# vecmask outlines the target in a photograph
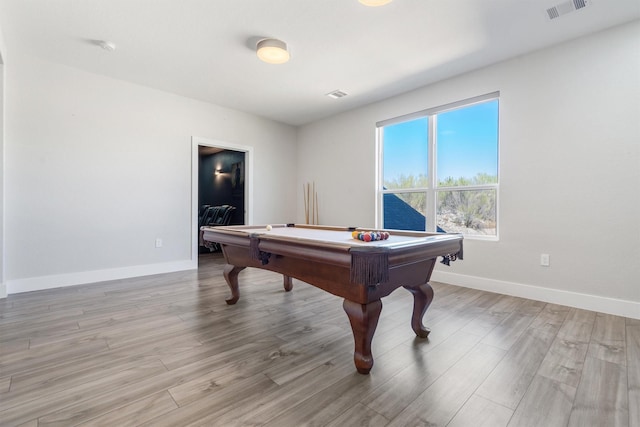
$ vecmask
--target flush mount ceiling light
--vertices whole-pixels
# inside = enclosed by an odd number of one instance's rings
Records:
[[[387,4],[391,2],[393,0],[359,0],[360,3],[364,5],[373,7],[382,6]]]
[[[282,64],[287,62],[290,58],[286,43],[280,40],[267,38],[259,41],[256,46],[258,58],[267,63],[274,64]]]

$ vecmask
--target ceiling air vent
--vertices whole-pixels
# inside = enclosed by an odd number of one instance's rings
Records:
[[[328,97],[335,99],[341,98],[347,96],[347,93],[340,90],[336,90],[326,94]]]
[[[547,9],[546,11],[550,20],[558,18],[561,16],[589,6],[592,4],[592,0],[570,0],[558,4],[554,6]]]

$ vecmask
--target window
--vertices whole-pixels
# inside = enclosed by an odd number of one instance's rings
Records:
[[[378,188],[378,226],[389,229],[455,232],[477,237],[497,237],[498,221],[497,210],[498,188],[498,121],[499,93],[493,93],[479,97],[385,121],[378,123],[379,161],[380,170]]]

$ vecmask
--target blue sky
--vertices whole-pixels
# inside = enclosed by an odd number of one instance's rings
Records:
[[[437,168],[439,181],[448,177],[472,177],[479,173],[497,175],[498,101],[494,100],[439,114],[437,118]],[[384,180],[403,174],[408,175],[427,174],[427,117],[384,127]]]

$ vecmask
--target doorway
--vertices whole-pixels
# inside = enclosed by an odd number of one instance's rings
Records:
[[[250,224],[252,196],[252,147],[236,145],[214,140],[192,137],[192,261],[197,268],[199,254],[211,254],[210,250],[203,245],[200,236],[200,226],[205,225],[221,226]]]

